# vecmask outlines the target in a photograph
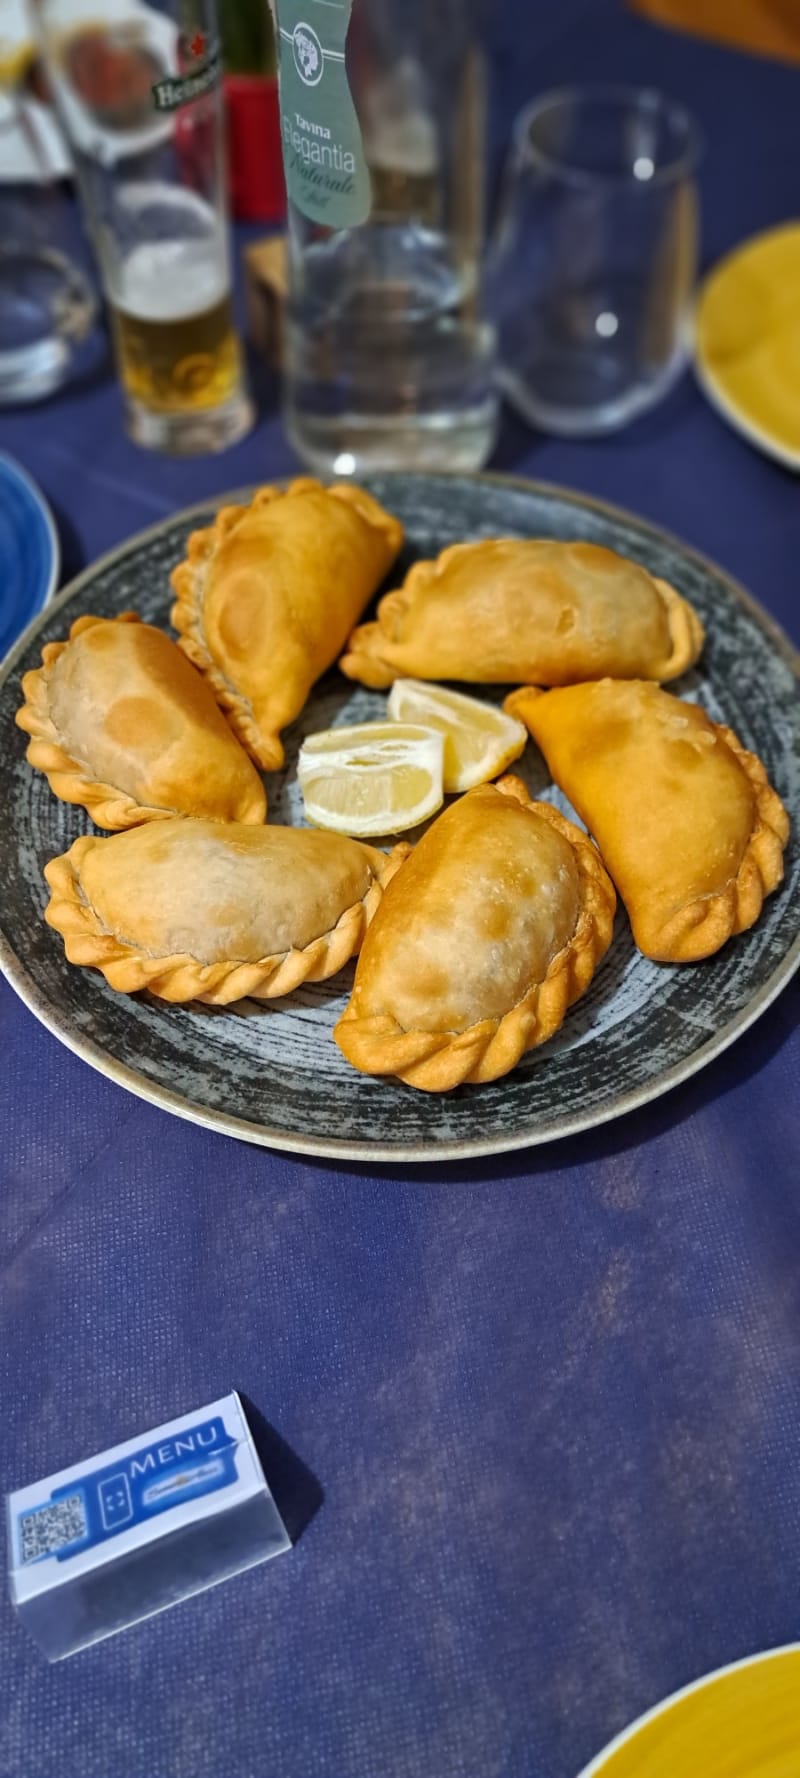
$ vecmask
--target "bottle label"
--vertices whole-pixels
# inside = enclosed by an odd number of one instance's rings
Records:
[[[221,56],[219,43],[200,30],[188,36],[182,34],[178,41],[178,73],[158,82],[151,88],[154,108],[158,111],[171,112],[218,87],[221,73]]]
[[[334,229],[356,226],[364,222],[370,212],[371,190],[360,127],[349,87],[345,63],[345,43],[353,0],[275,0],[278,27],[280,104],[284,167],[289,198],[306,217]]]

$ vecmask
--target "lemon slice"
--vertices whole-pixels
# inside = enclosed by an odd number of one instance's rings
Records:
[[[495,777],[523,752],[528,734],[522,723],[499,707],[439,685],[412,679],[398,679],[394,684],[387,705],[389,718],[398,723],[419,723],[442,732],[444,739],[444,791],[460,793]]]
[[[306,817],[314,825],[356,837],[376,836],[404,832],[433,814],[443,803],[443,735],[432,728],[403,723],[379,722],[326,730],[308,737],[302,745],[298,761],[298,779],[302,790]]]

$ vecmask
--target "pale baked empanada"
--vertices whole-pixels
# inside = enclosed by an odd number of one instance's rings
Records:
[[[251,823],[264,823],[267,801],[260,778],[218,708],[209,687],[165,634],[128,613],[113,621],[84,615],[73,623],[68,641],[45,645],[42,666],[25,674],[22,681],[26,702],[16,715],[16,723],[31,736],[26,759],[45,773],[56,796],[84,806],[98,826],[121,829],[181,813]]]
[[[171,616],[186,654],[206,676],[241,740],[262,767],[272,771],[284,762],[280,731],[301,712],[313,683],[337,657],[358,616],[395,558],[403,540],[402,526],[367,493],[347,482],[328,489],[312,479],[299,479],[284,490],[273,487],[260,488],[249,505],[222,508],[213,525],[189,536],[187,559],[173,571],[172,584],[177,597]]]
[[[604,675],[668,680],[682,673],[699,656],[705,634],[695,610],[666,582],[653,578],[644,568],[592,543],[499,539],[460,544],[448,548],[435,560],[413,565],[402,587],[385,595],[378,608],[378,620],[355,629],[339,666],[347,675],[377,689],[389,686],[396,677],[503,683],[530,681],[542,685],[561,685]]]
[[[335,835],[303,829],[226,824],[185,818],[141,827],[105,840],[86,835],[44,868],[52,895],[44,917],[63,937],[69,962],[100,968],[111,987],[127,994],[143,989],[172,1002],[200,1001],[223,1005],[245,996],[272,998],[292,992],[303,981],[319,981],[336,973],[356,951],[383,890],[409,849],[401,845],[389,856],[366,844]]]
[[[712,722],[703,710],[645,683],[605,680],[544,693],[522,687],[506,700],[506,707],[523,720],[543,753],[553,777],[591,831],[627,909],[637,946],[656,961],[690,961],[707,957],[758,919],[764,897],[778,885],[783,875],[783,850],[789,831],[789,819],[758,758],[744,749],[730,729]]]
[[[389,888],[363,943],[351,999],[333,1034],[345,1057],[364,1073],[393,1074],[423,1091],[444,1091],[463,1082],[489,1081],[512,1069],[526,1050],[545,1041],[558,1029],[570,1004],[584,992],[611,940],[615,902],[614,890],[592,842],[548,804],[530,801],[520,780],[511,777],[470,791],[435,821]]]

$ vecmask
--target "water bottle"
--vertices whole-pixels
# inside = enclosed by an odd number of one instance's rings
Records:
[[[480,285],[484,178],[484,66],[473,0],[273,0],[278,38],[281,128],[289,210],[289,290],[284,360],[285,421],[292,443],[307,465],[321,475],[357,475],[388,468],[475,470],[485,463],[495,440],[494,333],[482,309]]]

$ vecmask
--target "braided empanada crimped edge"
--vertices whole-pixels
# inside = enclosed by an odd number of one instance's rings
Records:
[[[114,831],[122,831],[149,821],[174,818],[176,810],[141,804],[119,788],[92,777],[86,764],[71,756],[61,744],[49,710],[48,685],[50,669],[78,635],[99,623],[112,622],[132,624],[142,622],[135,612],[125,611],[112,620],[86,614],[73,621],[67,641],[47,643],[42,650],[42,666],[27,672],[21,680],[25,701],[15,715],[16,724],[31,737],[25,756],[31,765],[44,773],[54,794],[62,801],[82,806],[98,826]]]
[[[348,1061],[365,1073],[395,1075],[411,1086],[430,1092],[446,1091],[464,1083],[474,1084],[495,1079],[511,1070],[527,1050],[546,1041],[558,1030],[570,1005],[584,993],[612,940],[616,895],[593,842],[553,807],[530,798],[521,780],[510,774],[494,786],[551,824],[573,847],[579,875],[580,907],[574,935],[552,961],[542,982],[534,984],[502,1018],[482,1020],[459,1033],[407,1031],[388,1014],[364,1018],[347,1008],[334,1029],[334,1038]]]
[[[696,962],[715,954],[730,938],[750,928],[759,917],[765,897],[777,888],[783,877],[783,852],[790,833],[790,820],[784,805],[768,779],[766,769],[758,756],[745,749],[734,732],[723,724],[711,723],[719,739],[729,748],[748,778],[755,800],[755,823],[737,871],[724,890],[694,899],[679,909],[661,927],[647,946],[642,945],[632,920],[635,940],[646,956],[660,962]]]
[[[98,968],[112,988],[121,993],[133,993],[145,989],[165,1000],[181,1004],[193,1000],[222,1006],[245,997],[273,998],[290,993],[303,982],[324,980],[336,973],[355,954],[386,886],[412,849],[402,842],[387,855],[369,846],[374,876],[363,898],[344,911],[333,928],[314,939],[309,945],[252,961],[233,960],[204,965],[187,953],[153,957],[101,926],[81,889],[80,864],[86,852],[105,841],[82,835],[69,850],[45,865],[45,876],[52,893],[44,914],[48,924],[62,936],[69,962]]]
[[[209,650],[203,624],[203,601],[206,567],[216,548],[250,511],[282,499],[321,489],[355,507],[364,522],[387,533],[398,550],[404,537],[401,524],[375,502],[378,512],[374,513],[363,504],[363,491],[347,483],[328,488],[313,477],[299,477],[285,487],[265,485],[256,490],[249,505],[232,505],[220,508],[212,525],[192,532],[188,538],[186,559],[173,569],[170,582],[176,597],[171,612],[171,621],[178,634],[178,644],[207,681],[241,743],[264,771],[278,770],[284,763],[285,753],[279,734],[268,734],[256,720],[250,701],[231,683]]]
[[[685,672],[699,657],[705,642],[705,629],[697,611],[669,582],[657,577],[651,577],[665,606],[672,647],[670,654],[657,670],[641,676],[664,682],[670,681]]]
[[[382,652],[385,647],[391,648],[393,623],[404,616],[408,608],[418,600],[432,580],[444,572],[453,557],[473,548],[472,544],[458,543],[447,547],[435,558],[416,561],[409,570],[402,585],[387,592],[378,603],[376,619],[356,627],[351,634],[345,651],[339,659],[340,670],[348,677],[376,690],[385,689],[407,670],[404,666],[392,663],[389,653]]]

